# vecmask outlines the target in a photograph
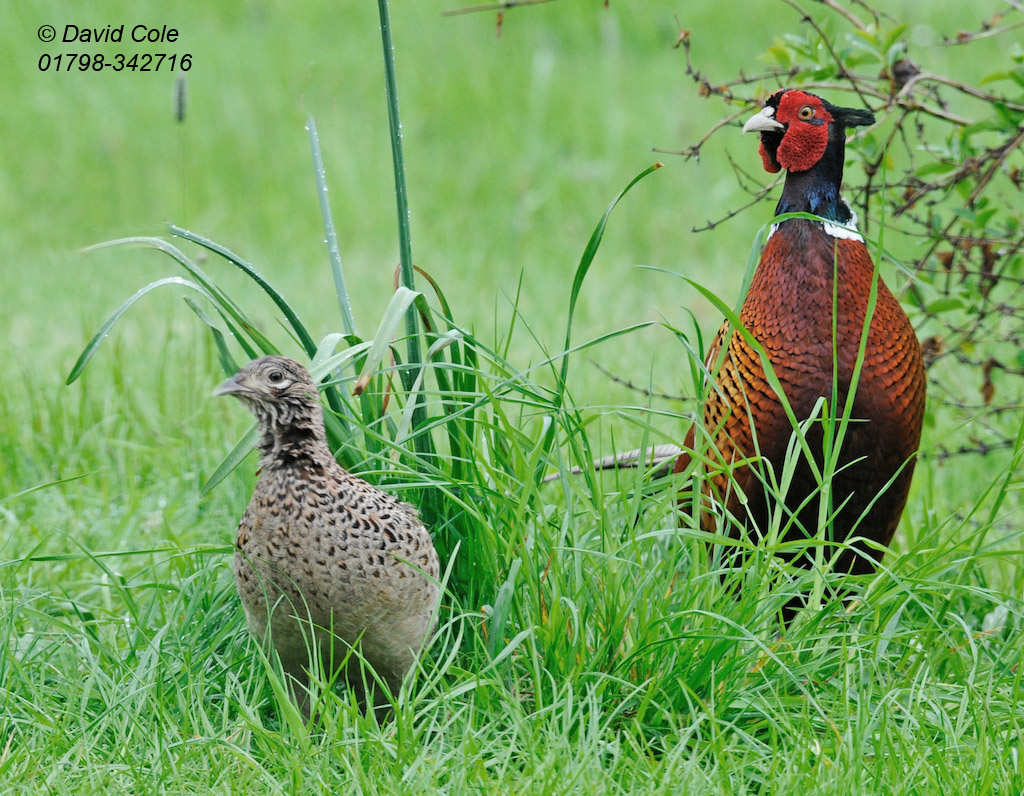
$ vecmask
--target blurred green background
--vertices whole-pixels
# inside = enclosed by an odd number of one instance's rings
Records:
[[[370,334],[387,300],[398,251],[376,3],[237,2],[221,6],[195,2],[78,4],[42,2],[7,7],[0,75],[8,100],[0,121],[0,193],[3,314],[0,333],[16,363],[65,375],[87,337],[127,293],[170,268],[157,253],[119,250],[83,256],[79,248],[118,236],[163,233],[168,220],[228,245],[260,268],[312,322],[314,336],[339,328],[304,124],[310,114],[319,126],[342,255],[360,331]],[[562,330],[570,278],[591,230],[612,197],[633,175],[659,158],[667,164],[620,205],[586,287],[577,320],[580,338],[662,314],[683,323],[683,306],[697,312],[706,330],[718,326],[717,314],[677,281],[634,268],[645,263],[686,273],[732,300],[756,230],[772,206],[757,207],[711,232],[693,234],[690,229],[744,201],[724,154],[756,170],[756,143],[730,131],[712,140],[698,162],[652,152],[653,146],[675,150],[694,142],[724,113],[720,102],[701,99],[685,74],[683,52],[673,48],[680,26],[692,30],[694,62],[714,82],[763,68],[757,57],[783,31],[800,28],[798,14],[779,1],[734,8],[715,3],[610,3],[566,1],[511,11],[497,37],[494,13],[442,17],[458,3],[397,3],[392,12],[411,204],[414,260],[442,283],[463,322],[482,332],[507,323],[507,300],[524,274],[523,315],[551,348]],[[92,52],[189,52],[187,119],[179,124],[173,114],[174,73],[39,71],[41,54],[85,50]],[[666,390],[676,387],[670,365],[681,353],[666,331],[655,328],[601,349],[607,364],[627,378],[647,382],[652,352],[665,347],[669,355],[655,381]],[[143,24],[177,27],[180,41],[172,45],[59,44],[63,25]],[[114,333],[126,341],[148,339],[172,322],[178,335],[198,331],[189,311],[167,293],[150,296]],[[943,33],[975,21],[975,10],[919,1],[892,4],[891,12],[924,26],[941,12]],[[58,28],[58,41],[45,46],[36,36],[42,23]],[[274,315],[248,284],[236,282],[243,294]],[[212,276],[234,280],[219,263]]]
[[[81,248],[116,237],[166,234],[168,220],[227,246],[255,265],[299,311],[315,340],[341,329],[305,126],[311,114],[318,125],[341,252],[359,332],[370,339],[389,299],[399,248],[376,2],[60,2],[6,3],[0,16],[0,334],[5,370],[0,396],[0,791],[6,792],[312,792],[461,792],[449,781],[473,782],[472,792],[744,793],[985,792],[1019,735],[1020,584],[1019,501],[1008,454],[922,461],[887,571],[874,582],[883,598],[859,618],[834,604],[787,653],[773,623],[753,647],[729,615],[718,621],[703,607],[718,583],[676,580],[699,543],[660,527],[625,478],[605,494],[573,479],[569,496],[545,486],[544,513],[515,498],[487,534],[508,545],[494,567],[525,559],[543,588],[507,582],[505,601],[523,597],[508,628],[550,633],[551,661],[535,671],[566,697],[538,711],[529,653],[484,670],[472,634],[486,631],[480,605],[443,606],[459,616],[436,646],[473,654],[448,658],[422,717],[390,729],[313,737],[285,726],[269,700],[268,676],[247,636],[228,567],[230,544],[253,485],[253,457],[202,499],[199,490],[252,420],[236,404],[209,396],[223,377],[207,331],[172,287],[146,296],[116,326],[78,382],[63,384],[86,341],[133,290],[177,270],[159,251],[118,248],[83,254]],[[624,379],[676,394],[691,382],[683,347],[659,320],[690,330],[690,311],[707,337],[722,315],[680,279],[641,266],[683,273],[733,304],[758,230],[771,216],[778,192],[709,232],[691,232],[747,202],[728,160],[762,178],[756,141],[733,125],[710,139],[697,161],[652,151],[690,146],[733,108],[700,96],[675,45],[681,29],[691,31],[693,64],[714,84],[767,69],[761,55],[780,35],[807,32],[799,11],[784,0],[751,3],[567,0],[509,11],[498,37],[494,12],[443,17],[463,0],[425,1],[391,6],[409,186],[414,261],[442,284],[459,322],[489,346],[507,334],[516,292],[520,314],[507,358],[522,370],[561,350],[571,281],[590,234],[614,195],[655,160],[666,164],[635,187],[614,213],[576,309],[574,343],[647,320],[653,325],[584,352]],[[924,46],[978,24],[1003,3],[887,2],[885,11],[907,23],[915,61],[924,69],[972,82],[995,65],[1008,36],[962,48]],[[636,447],[648,416],[628,408],[646,400],[577,357],[570,372],[570,395],[597,455]],[[191,54],[185,120],[174,119],[174,72],[39,71],[40,56],[78,52]],[[43,26],[164,25],[180,31],[174,45],[41,43],[36,32]],[[272,302],[229,264],[211,257],[202,264],[275,342],[288,341]],[[627,703],[598,696],[636,681],[693,708],[637,717],[637,742],[616,728],[634,721]],[[924,445],[957,445],[972,432],[967,421],[945,418],[926,427]],[[685,405],[659,400],[653,440],[681,438]],[[542,425],[526,411],[508,423],[520,455]],[[548,611],[578,611],[573,651],[556,660],[564,634]],[[836,17],[822,2],[799,1],[824,26]],[[619,637],[630,656],[629,669],[611,667]],[[913,240],[885,241],[907,260]],[[76,480],[17,496],[30,487],[77,476]],[[727,612],[747,608],[719,593]],[[769,645],[786,660],[768,663]]]
[[[224,483],[208,504],[199,500],[198,489],[246,426],[249,418],[208,396],[221,377],[206,330],[170,287],[148,295],[121,320],[79,381],[67,388],[63,382],[86,341],[132,290],[176,270],[158,251],[118,249],[82,254],[88,245],[122,236],[165,235],[168,220],[219,242],[253,262],[299,310],[315,339],[342,328],[328,261],[305,124],[311,114],[318,124],[344,267],[360,334],[371,338],[391,292],[398,246],[377,5],[368,1],[336,3],[239,2],[219,7],[191,1],[150,4],[41,2],[8,6],[4,18],[0,81],[8,98],[0,118],[0,252],[0,333],[10,378],[0,398],[0,495],[86,472],[90,479],[32,499],[18,511],[26,534],[63,548],[49,527],[106,548],[135,533],[131,505],[187,505],[188,513],[152,533],[160,538],[205,536],[196,517],[222,511],[217,539],[227,540],[248,486]],[[492,344],[507,335],[516,291],[520,313],[508,357],[522,369],[561,349],[571,278],[591,232],[612,198],[633,176],[658,159],[666,166],[642,181],[616,209],[576,310],[575,344],[644,320],[654,324],[585,352],[617,376],[672,394],[684,393],[689,379],[682,348],[660,319],[691,330],[691,311],[706,336],[717,328],[721,314],[680,279],[637,267],[648,265],[685,274],[734,303],[757,230],[770,216],[775,196],[708,232],[691,230],[746,202],[727,157],[760,175],[756,141],[730,127],[710,140],[697,161],[652,151],[691,146],[730,109],[700,96],[676,44],[681,29],[691,30],[693,64],[714,83],[767,68],[760,55],[779,36],[802,31],[799,14],[781,0],[736,9],[713,3],[603,3],[561,1],[507,12],[499,37],[493,12],[443,17],[457,2],[396,4],[392,12],[410,197],[414,261],[440,281],[459,323]],[[191,54],[185,121],[174,118],[174,73],[39,71],[40,56],[82,50],[105,53],[170,52]],[[95,27],[143,24],[178,28],[174,45],[42,44],[36,33],[41,25]],[[922,45],[977,23],[976,10],[921,1],[892,7]],[[648,400],[582,361],[570,373],[571,397],[581,407],[635,406]],[[270,300],[231,266],[214,258],[206,268],[275,340],[288,344]],[[912,54],[923,68],[972,80],[992,66],[977,56],[1003,45],[980,41],[966,63],[959,48],[921,47]],[[972,478],[946,478],[941,463],[919,470],[915,488],[957,506],[973,496]],[[612,417],[600,421],[619,435],[601,447],[634,448],[638,431]],[[107,513],[112,502],[127,507],[121,531],[110,530]],[[683,431],[678,418],[654,418],[669,439]],[[17,534],[1,545],[12,558],[26,553]],[[826,26],[833,12],[815,7]]]

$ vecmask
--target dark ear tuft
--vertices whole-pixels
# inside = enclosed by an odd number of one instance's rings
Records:
[[[871,125],[875,123],[875,117],[873,113],[864,109],[857,109],[839,108],[838,120],[846,127],[867,126]]]

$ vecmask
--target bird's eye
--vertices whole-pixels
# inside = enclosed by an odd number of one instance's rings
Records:
[[[283,373],[278,370],[273,370],[268,375],[268,380],[273,384],[280,384],[285,378]]]
[[[802,120],[809,120],[813,118],[815,114],[815,111],[813,107],[809,105],[804,105],[798,112],[798,117]]]

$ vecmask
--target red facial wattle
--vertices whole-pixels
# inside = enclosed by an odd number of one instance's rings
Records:
[[[764,169],[771,173],[776,173],[780,171],[782,167],[780,164],[765,146],[762,139],[759,150]]]
[[[788,127],[776,152],[775,159],[778,165],[791,171],[806,171],[813,167],[823,156],[828,144],[829,126],[834,120],[832,116],[824,107],[820,99],[812,95],[797,91],[788,91],[781,96],[775,118]],[[806,118],[800,114],[805,107],[813,110],[813,115]],[[762,143],[762,158],[768,171],[779,171],[769,168],[765,157]]]

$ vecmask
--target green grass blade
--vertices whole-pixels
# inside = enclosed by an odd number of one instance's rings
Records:
[[[454,316],[446,297],[440,286],[434,278],[426,271],[423,268],[415,267],[415,271],[426,280],[433,290],[437,298],[441,311],[444,315],[445,320],[451,323]],[[421,311],[421,316],[425,314],[429,314],[429,306],[424,298],[416,302]]]
[[[190,281],[180,277],[167,277],[148,284],[139,290],[121,305],[100,327],[86,346],[71,370],[66,380],[65,384],[69,385],[78,379],[102,342],[116,323],[137,301],[150,292],[161,287],[169,285],[177,285],[189,288],[201,293],[212,300],[211,296],[200,286]]]
[[[310,115],[307,119],[307,127],[314,167],[314,171],[329,257],[332,269],[343,327],[348,335],[357,334],[348,291],[345,281],[337,238],[330,206],[325,171],[314,117]]]
[[[219,255],[233,264],[249,276],[266,293],[285,316],[295,333],[302,347],[311,358],[315,353],[316,347],[312,338],[290,305],[283,297],[253,266],[225,247],[204,237],[170,223],[168,227],[171,234],[188,240]]]
[[[73,482],[88,477],[94,473],[90,472],[80,474],[35,485],[11,494],[0,498],[0,505],[4,504],[40,490],[67,483]]]
[[[333,353],[337,343],[348,338],[335,333],[326,336],[320,344],[316,355],[311,363],[309,371],[314,380],[322,379],[332,372],[339,370],[357,358],[372,347],[372,341],[359,342],[340,352]]]
[[[200,489],[200,496],[206,496],[240,464],[256,446],[259,440],[259,428],[254,424],[236,444],[214,471]]]
[[[434,341],[428,350],[425,362],[421,365],[414,382],[413,389],[416,394],[422,390],[423,381],[428,367],[432,364],[431,359],[445,348],[462,340],[462,333],[456,329],[452,329]],[[401,444],[407,437],[412,426],[412,407],[416,404],[410,400],[403,411],[395,436],[396,443]]]
[[[223,334],[213,321],[202,309],[199,305],[187,296],[183,299],[189,307],[210,330],[214,340],[221,366],[228,377],[238,372],[239,368],[228,348]]]
[[[419,293],[400,286],[393,295],[386,309],[373,340],[361,373],[355,384],[353,392],[357,395],[362,393],[374,372],[378,369],[386,351],[390,346],[397,328]]]
[[[169,242],[159,238],[148,236],[136,236],[104,242],[87,248],[83,251],[87,253],[107,248],[123,246],[139,246],[156,249],[165,253],[178,263],[206,290],[213,303],[224,310],[265,354],[277,354],[278,350],[244,313],[240,307],[211,280],[199,266],[194,263],[179,249]],[[239,339],[244,348],[249,349],[243,341]]]
[[[488,652],[490,658],[494,663],[500,647],[503,642],[505,627],[510,615],[514,601],[517,577],[522,564],[522,559],[517,558],[511,562],[507,577],[498,589],[491,615],[488,622],[489,629],[488,636]]]
[[[575,308],[583,283],[601,243],[610,215],[620,200],[641,180],[664,165],[659,162],[649,167],[633,178],[619,194],[612,200],[592,234],[588,242],[575,273],[571,291],[567,319],[564,349],[567,353],[570,349],[572,324]],[[558,378],[559,386],[559,403],[564,392],[569,366],[569,358],[567,354],[562,359],[561,371]]]
[[[284,315],[293,330],[299,344],[311,358],[316,354],[316,346],[308,331],[288,302],[284,298],[252,265],[222,245],[172,224],[169,228],[172,234],[193,242],[226,259],[248,275],[271,299]],[[346,437],[351,433],[344,415],[344,406],[342,398],[332,388],[325,393],[330,407],[337,415]],[[264,337],[256,338],[254,328],[245,330],[251,334],[266,354],[278,353],[276,348]]]
[[[387,0],[378,0],[378,6],[381,30],[387,101],[395,187],[399,245],[401,282],[409,291],[415,291],[415,279],[411,245],[410,218],[402,141],[402,131],[399,112],[394,52]],[[406,333],[407,367],[401,371],[403,384],[407,392],[411,391],[415,372],[422,360],[416,310],[410,305],[405,313]],[[425,416],[425,410],[419,403],[417,396],[412,395],[410,399],[414,402],[413,417],[414,425],[418,427]],[[415,443],[417,452],[422,454],[430,452],[430,437],[418,435]]]
[[[683,279],[710,301],[726,318],[731,326],[730,334],[740,334],[748,346],[759,355],[766,380],[776,395],[791,427],[797,434],[800,446],[815,477],[820,484],[821,475],[814,456],[810,450],[804,434],[800,432],[800,425],[767,353],[764,348],[743,325],[738,316],[712,292],[695,281],[683,276]],[[722,361],[727,351],[729,338],[727,337],[718,358]],[[711,371],[716,372],[718,368],[717,362]]]

